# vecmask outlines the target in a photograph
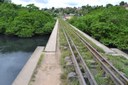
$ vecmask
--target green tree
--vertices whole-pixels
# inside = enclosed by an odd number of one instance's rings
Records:
[[[34,10],[38,10],[40,9],[33,4],[30,4],[26,6],[29,10],[30,11]]]
[[[111,5],[107,7],[98,7],[94,10],[87,14],[86,15],[86,16],[79,17],[75,17],[70,20],[69,21],[69,22],[77,27],[84,32],[88,34],[98,40],[104,44],[108,46],[120,48],[118,49],[128,49],[128,38],[127,40],[128,36],[128,12],[124,7],[118,6],[111,6]]]
[[[120,6],[122,6],[126,4],[124,3],[126,2],[122,1],[120,2]]]
[[[111,4],[107,4],[106,7],[108,8],[114,6]]]
[[[25,7],[20,6],[22,5],[17,5],[10,3],[0,3],[0,33],[8,35],[14,35],[20,37],[31,37],[35,35],[37,35],[50,34],[51,30],[52,28],[53,30],[54,22],[54,18],[49,14],[48,13],[41,10],[39,10],[39,8],[35,6],[33,5],[35,4],[30,4]],[[52,24],[48,24],[48,22],[50,23]],[[47,28],[49,29],[46,29]]]
[[[4,2],[4,0],[0,0],[0,2]]]

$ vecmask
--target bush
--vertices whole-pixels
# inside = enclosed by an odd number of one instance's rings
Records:
[[[22,6],[9,3],[2,3],[0,6],[0,33],[2,33],[8,35],[14,35],[20,37],[31,37],[38,34],[40,35],[47,34],[51,33],[52,30],[54,25],[54,18],[52,16],[45,12],[40,10],[32,4],[29,5],[25,7],[22,7]]]
[[[120,49],[128,49],[128,27],[127,29],[128,25],[128,12],[125,8],[118,6],[113,6],[109,7],[104,7],[96,9],[84,16],[71,19],[69,22],[80,29],[81,30],[90,35],[104,44],[111,47],[116,47]]]

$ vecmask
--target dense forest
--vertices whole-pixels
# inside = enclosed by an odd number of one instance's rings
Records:
[[[25,7],[11,3],[4,3],[0,2],[0,34],[11,35],[21,37],[31,37],[35,35],[37,35],[50,34],[54,26],[55,21],[53,17],[54,16],[52,16],[46,12],[45,12],[41,10],[39,10],[39,8],[35,6],[33,5],[35,4],[30,4]]]
[[[93,37],[107,46],[112,47],[116,47],[120,49],[128,49],[128,10],[123,6],[113,6],[110,4],[109,4],[105,7],[100,7],[94,10],[93,10],[85,15],[80,17],[75,17],[68,21],[70,22],[70,23],[79,28],[79,29]],[[124,4],[121,1],[120,5]]]

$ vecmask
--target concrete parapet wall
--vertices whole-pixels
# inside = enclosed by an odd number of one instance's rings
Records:
[[[17,77],[14,81],[12,85],[28,85],[31,78],[36,67],[41,55],[44,48],[45,47],[38,46],[35,50],[33,54],[32,54],[30,58],[21,71]]]
[[[127,60],[128,58],[128,54],[127,54],[120,50],[116,48],[110,48],[117,53],[113,54],[115,56],[122,56],[126,58]]]
[[[91,41],[93,42],[99,47],[104,50],[105,53],[110,54],[114,54],[115,52],[110,49],[96,40],[85,33],[81,31],[72,25],[71,25],[73,28],[82,34]]]
[[[58,25],[58,20],[57,20],[53,30],[51,34],[45,49],[46,52],[55,52],[56,51],[57,39]]]

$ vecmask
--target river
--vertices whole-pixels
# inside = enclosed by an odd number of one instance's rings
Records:
[[[9,37],[1,35],[0,36],[0,85],[11,85],[14,80],[25,64],[30,57],[33,51],[34,51],[37,46],[45,46],[48,40],[49,36],[40,37],[26,38],[25,38]]]

